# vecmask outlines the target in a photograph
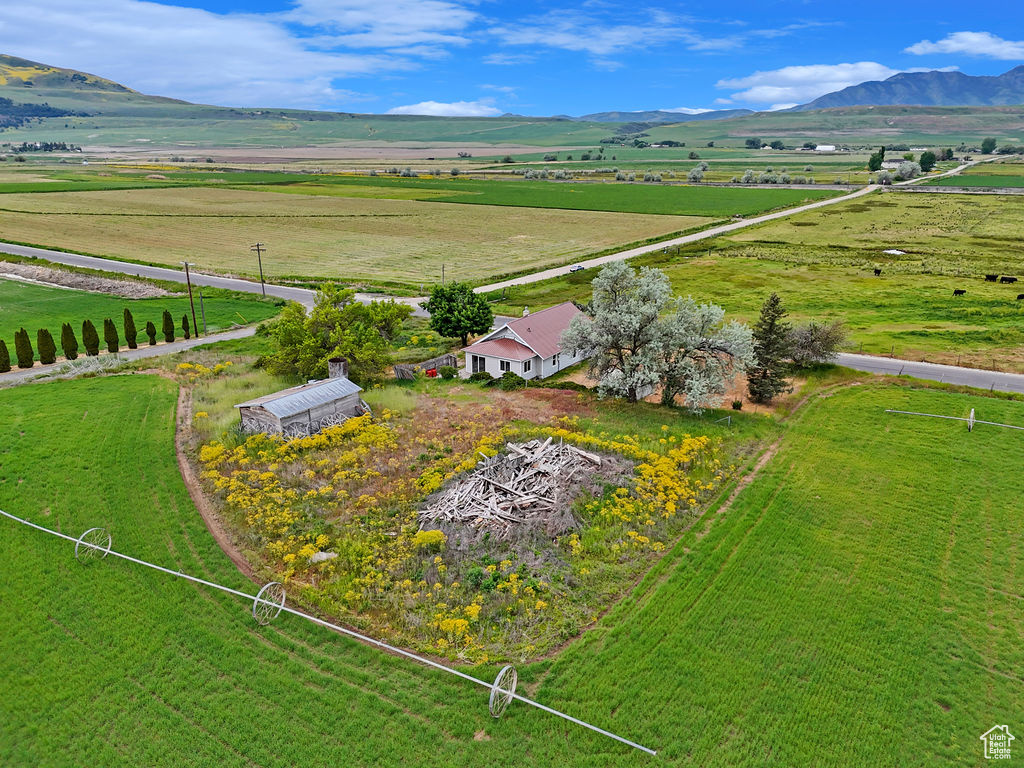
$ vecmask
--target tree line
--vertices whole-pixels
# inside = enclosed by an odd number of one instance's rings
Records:
[[[50,331],[44,328],[37,330],[34,349],[28,331],[23,326],[14,335],[14,360],[19,368],[33,368],[37,350],[40,363],[45,365],[56,362],[56,343]],[[64,322],[61,327],[60,346],[65,360],[72,361],[79,357],[79,341],[71,324]],[[81,329],[81,344],[86,356],[97,356],[100,352],[100,337],[95,325],[88,319],[83,321]],[[103,320],[103,342],[108,352],[117,353],[121,346],[121,338],[116,324],[110,317]],[[129,349],[137,349],[139,335],[131,311],[126,307],[123,312],[122,327],[124,342]],[[161,333],[165,342],[175,342],[177,329],[173,317],[167,309],[162,312]],[[12,359],[5,341],[0,338],[0,373],[11,371]],[[158,332],[155,324],[148,320],[142,330],[150,346],[156,346]],[[183,315],[180,324],[184,339],[190,339],[193,331],[187,315]]]

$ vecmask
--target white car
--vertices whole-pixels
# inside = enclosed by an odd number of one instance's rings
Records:
[[[581,271],[582,271],[586,268],[582,265],[575,265],[571,267],[570,266],[569,273],[573,273]]]

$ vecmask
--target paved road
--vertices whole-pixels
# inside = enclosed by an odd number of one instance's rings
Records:
[[[136,349],[125,349],[116,354],[120,360],[135,360],[171,354],[207,344],[253,336],[256,330],[254,326],[247,326],[188,340],[183,340],[151,346],[147,344]],[[68,364],[64,361],[44,366],[38,365],[30,369],[13,369],[9,372],[0,374],[0,387],[23,382],[39,376],[51,374]],[[105,353],[95,359],[102,360],[108,359],[109,355]],[[79,359],[90,359],[83,356]]]
[[[858,370],[881,374],[898,375],[905,375],[917,378],[998,391],[1024,393],[1024,374],[1017,374],[977,369],[856,354],[839,354],[835,361],[840,365]]]

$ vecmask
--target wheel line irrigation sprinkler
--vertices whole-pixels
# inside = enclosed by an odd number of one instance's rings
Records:
[[[656,751],[613,733],[532,700],[516,693],[518,678],[515,668],[508,664],[500,670],[494,682],[490,683],[435,661],[347,628],[326,621],[287,606],[285,588],[278,582],[269,582],[260,589],[256,596],[184,573],[138,559],[112,549],[112,537],[106,529],[99,527],[90,528],[77,538],[53,530],[16,516],[0,509],[0,515],[27,526],[74,543],[76,559],[85,564],[111,556],[240,597],[252,602],[252,616],[258,624],[265,626],[283,612],[293,615],[424,665],[463,679],[490,690],[489,711],[493,717],[500,718],[513,699],[600,734],[653,756]]]
[[[973,431],[974,426],[980,424],[1024,431],[1024,426],[1013,425],[980,420],[975,418],[975,410],[972,408],[968,417],[963,417],[919,412],[915,412],[891,409],[886,409],[885,413],[926,417],[966,422],[968,426],[968,431]]]

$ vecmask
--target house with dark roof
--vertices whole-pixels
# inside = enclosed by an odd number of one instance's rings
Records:
[[[525,310],[522,316],[489,333],[465,349],[467,374],[486,372],[497,378],[510,371],[526,379],[545,378],[584,359],[584,355],[578,350],[564,350],[561,343],[562,334],[574,317],[584,315],[573,302],[566,302],[532,314]]]
[[[287,436],[310,435],[325,427],[343,423],[346,419],[366,413],[370,409],[360,397],[361,388],[347,378],[347,360],[335,358],[329,362],[330,378],[308,383],[259,397],[236,405],[240,414],[242,431],[248,433],[262,432],[283,434]]]

